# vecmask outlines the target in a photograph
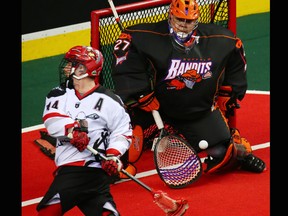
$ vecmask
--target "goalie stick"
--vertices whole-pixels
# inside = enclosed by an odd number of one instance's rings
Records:
[[[157,172],[160,177],[169,187],[174,188],[182,188],[196,181],[202,174],[202,164],[197,152],[193,149],[189,143],[180,137],[176,135],[170,134],[164,129],[164,124],[158,111],[159,110],[152,110],[152,114],[154,118],[155,122],[157,126],[160,131],[159,137],[154,140],[152,148],[154,152],[154,161],[156,168]]]
[[[156,124],[160,126],[161,132],[158,141],[159,141],[154,152],[154,159],[158,174],[165,183],[169,186],[173,188],[180,188],[190,184],[200,177],[202,173],[202,166],[201,161],[197,154],[189,144],[177,137],[173,135],[168,135],[164,134],[165,130],[161,127],[163,123],[158,111],[154,110],[152,113],[155,120]],[[109,4],[111,8],[116,21],[122,32],[124,29],[113,2],[113,0],[108,0]],[[175,149],[178,154],[173,156],[173,158],[171,154],[173,154],[172,149]],[[166,151],[160,153],[159,148],[162,148]],[[182,152],[177,152],[179,151],[184,151]]]
[[[126,175],[132,180],[141,186],[152,194],[154,203],[158,205],[166,214],[168,216],[181,216],[185,213],[189,206],[188,205],[188,201],[184,199],[179,199],[175,200],[168,196],[168,194],[162,191],[158,190],[154,190],[147,185],[142,182],[138,179],[125,170],[121,168],[121,172]],[[104,160],[108,160],[107,159],[104,155],[102,155],[96,150],[92,147],[87,145],[87,149],[93,153],[93,154],[98,155]]]

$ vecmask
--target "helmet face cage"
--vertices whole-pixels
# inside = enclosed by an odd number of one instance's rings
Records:
[[[81,79],[88,76],[89,77],[94,77],[96,82],[98,79],[103,66],[104,60],[102,53],[98,50],[88,46],[75,46],[70,49],[65,55],[59,66],[60,79],[60,83],[66,82],[66,81],[74,75],[74,72],[80,64],[84,65],[87,69],[85,74],[79,78],[77,79]],[[76,75],[75,78],[77,78]]]
[[[193,46],[193,43],[189,42],[192,41],[193,34],[194,30],[198,27],[198,19],[200,14],[199,10],[198,5],[195,0],[172,0],[171,5],[170,3],[170,8],[169,21],[168,19],[170,29],[170,33],[174,41],[180,46],[186,48],[184,49],[188,49]],[[189,32],[183,32],[179,30],[179,24],[181,22],[185,22],[186,24],[191,26],[191,28]]]

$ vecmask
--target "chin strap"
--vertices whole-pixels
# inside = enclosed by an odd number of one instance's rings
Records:
[[[199,36],[195,36],[196,34],[196,29],[191,36],[191,38],[186,42],[184,44],[185,47],[192,47],[192,46],[194,43],[194,41],[197,45],[199,42]]]
[[[184,43],[179,40],[177,40],[177,36],[175,32],[173,30],[172,27],[170,27],[172,30],[170,31],[171,35],[172,45],[173,43],[174,48],[182,52],[188,52],[193,48],[194,44],[198,44],[199,42],[199,36],[196,36],[196,31],[198,30],[194,30],[193,33],[188,41]]]

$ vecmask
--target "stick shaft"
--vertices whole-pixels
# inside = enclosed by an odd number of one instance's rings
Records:
[[[122,25],[119,17],[114,4],[113,1],[114,0],[108,0],[108,2],[110,6],[110,8],[111,8],[116,21],[121,31],[125,30],[124,29]]]
[[[121,172],[128,176],[130,179],[134,181],[147,190],[151,192],[152,192],[152,189],[148,186],[132,175],[128,172],[126,170],[122,169]],[[99,152],[90,146],[88,144],[87,149],[90,151],[94,154],[97,155],[99,155],[102,159],[107,160],[107,157],[103,156],[104,155],[99,154]]]
[[[154,118],[156,124],[159,130],[160,130],[164,128],[164,125],[161,117],[158,111],[159,110],[152,110],[152,114]]]

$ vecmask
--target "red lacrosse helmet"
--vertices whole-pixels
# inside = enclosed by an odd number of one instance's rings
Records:
[[[104,59],[102,53],[98,50],[92,47],[88,46],[74,46],[66,53],[60,65],[60,73],[61,73],[60,77],[63,76],[67,78],[74,73],[75,69],[81,64],[85,66],[87,68],[86,73],[79,77],[77,77],[77,79],[81,79],[85,77],[94,77],[96,82],[100,81],[99,80],[100,73],[103,67]]]

